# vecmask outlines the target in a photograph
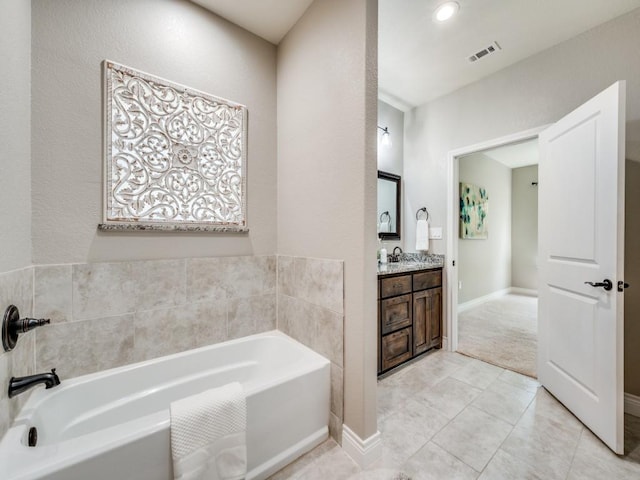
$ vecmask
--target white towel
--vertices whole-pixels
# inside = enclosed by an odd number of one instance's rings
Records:
[[[379,233],[380,232],[389,233],[390,231],[390,221],[384,221],[380,223]]]
[[[173,460],[174,480],[239,480],[245,477],[247,468],[246,451],[246,401],[242,387],[239,383],[236,382],[214,389],[173,402],[170,407],[171,423],[171,447]]]
[[[429,248],[429,225],[426,219],[418,219],[416,227],[416,251],[427,251]]]

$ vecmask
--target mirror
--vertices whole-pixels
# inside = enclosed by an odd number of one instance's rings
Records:
[[[379,239],[400,240],[401,198],[401,177],[397,175],[385,172],[378,171],[377,194],[377,228]]]

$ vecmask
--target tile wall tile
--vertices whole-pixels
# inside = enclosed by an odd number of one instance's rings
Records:
[[[274,294],[267,294],[252,297],[231,299],[228,303],[227,335],[228,340],[276,329],[276,299]]]
[[[134,319],[133,314],[124,315],[91,320],[55,324],[36,330],[37,353],[36,364],[36,371],[45,371],[55,367],[61,379],[70,378],[131,363],[134,361],[134,332],[132,327]]]
[[[296,257],[294,260],[295,266],[295,296],[311,303],[342,314],[344,310],[343,296],[344,298],[343,262],[336,260],[328,260]]]
[[[132,271],[137,296],[137,300],[134,307],[136,311],[155,309],[185,304],[186,300],[186,259],[177,260],[161,260],[134,262],[132,266]]]
[[[68,264],[66,265],[60,265],[38,266],[34,267],[34,316],[38,318],[48,318],[53,323],[67,322],[72,320],[72,265]]]
[[[286,295],[291,297],[295,296],[295,264],[294,257],[278,255],[277,260],[277,284],[278,294]]]
[[[209,298],[241,298],[276,292],[276,256],[244,256],[242,257],[224,257],[187,259],[187,297],[191,302]]]
[[[344,399],[343,388],[343,369],[331,362],[330,372],[331,382],[331,396],[330,411],[334,413],[338,418],[343,419],[343,403]]]
[[[114,263],[73,264],[72,278],[73,321],[103,318],[135,312],[139,298],[137,286],[134,277],[134,271],[136,267],[133,262]]]

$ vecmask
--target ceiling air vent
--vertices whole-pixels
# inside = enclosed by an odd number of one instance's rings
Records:
[[[472,55],[468,57],[469,62],[474,62],[486,56],[494,53],[502,49],[496,41]]]

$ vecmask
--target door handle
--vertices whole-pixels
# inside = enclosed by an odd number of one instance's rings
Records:
[[[628,283],[622,281],[618,281],[617,286],[617,288],[618,292],[622,292],[631,285],[628,284]]]
[[[601,282],[593,283],[595,282],[583,282],[593,287],[603,287],[605,291],[609,291],[613,289],[613,285],[611,281],[612,280],[606,279]]]

